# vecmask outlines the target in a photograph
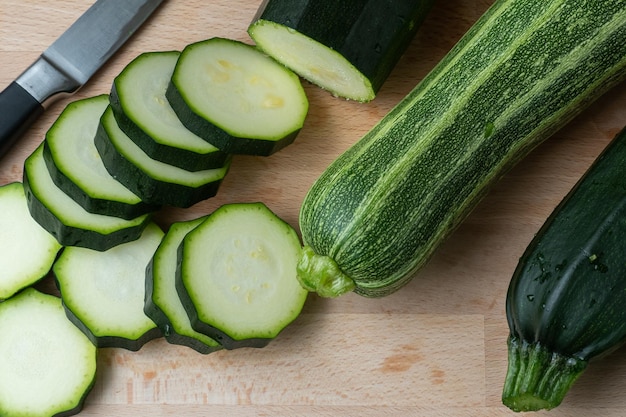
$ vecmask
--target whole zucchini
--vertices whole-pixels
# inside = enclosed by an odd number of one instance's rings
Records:
[[[509,362],[502,397],[503,403],[515,411],[533,411],[553,408],[559,405],[571,386],[586,368],[589,361],[612,351],[626,341],[626,265],[623,260],[626,249],[626,186],[626,128],[609,145],[577,184],[555,209],[529,245],[520,260],[511,280],[507,296],[506,312],[510,330],[508,342]]]
[[[626,78],[626,5],[624,0],[497,0],[433,70],[365,136],[331,164],[312,186],[302,204],[299,221],[305,247],[299,266],[299,278],[303,286],[324,296],[334,296],[353,290],[364,296],[376,297],[388,295],[408,282],[441,243],[461,222],[498,178],[537,145],[555,132],[602,94]]]

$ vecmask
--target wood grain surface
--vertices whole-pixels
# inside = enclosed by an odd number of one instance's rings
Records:
[[[170,345],[162,339],[152,341],[136,353],[114,348],[100,350],[98,377],[81,416],[349,416],[498,417],[515,415],[499,402],[506,365],[506,340],[508,332],[504,310],[506,289],[517,260],[546,217],[607,144],[626,123],[626,86],[622,85],[607,94],[508,173],[409,285],[389,297],[372,300],[350,294],[331,300],[310,296],[302,315],[265,349],[245,349],[202,355],[184,347]],[[361,104],[336,98],[314,86],[304,83],[311,105],[305,127],[294,144],[270,157],[236,157],[218,196],[187,209],[165,209],[155,218],[165,228],[173,221],[199,217],[228,202],[262,201],[296,228],[299,207],[310,185],[332,160],[364,134],[424,76],[493,1],[487,0],[440,0],[373,103]],[[21,180],[23,162],[41,141],[46,130],[70,100],[109,92],[113,77],[140,52],[179,49],[190,43],[217,36],[251,42],[245,31],[261,0],[168,0],[116,56],[76,96],[55,102],[0,163],[0,184]],[[92,3],[85,0],[0,0],[0,89],[9,84]],[[591,365],[557,410],[534,414],[558,417],[626,417],[626,353],[623,349]]]

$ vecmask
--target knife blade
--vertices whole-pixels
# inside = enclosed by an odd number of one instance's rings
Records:
[[[40,55],[38,59],[0,93],[0,158],[5,154],[32,123],[42,114],[44,110],[54,99],[73,94],[81,88],[92,76],[137,30],[158,7],[164,0],[98,0],[81,16],[55,41]]]

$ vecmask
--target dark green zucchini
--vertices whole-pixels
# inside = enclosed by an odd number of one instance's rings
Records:
[[[613,140],[576,185],[551,214],[525,251],[513,275],[507,295],[506,311],[510,332],[508,343],[509,363],[503,391],[503,403],[515,411],[528,411],[553,408],[559,405],[571,386],[586,368],[589,361],[607,354],[623,344],[626,339],[626,265],[623,258],[626,253],[626,157],[626,129]]]
[[[437,66],[393,109],[369,132],[330,166],[311,187],[301,207],[300,226],[306,248],[299,267],[299,277],[305,287],[324,295],[334,296],[353,289],[359,294],[372,297],[388,295],[410,281],[443,241],[465,218],[498,179],[531,150],[563,126],[602,94],[626,78],[626,8],[623,0],[497,0]]]
[[[338,96],[362,102],[369,101],[373,99],[404,52],[431,8],[435,0],[344,0],[339,2],[334,0],[315,1],[305,0],[266,0],[261,5],[247,31],[259,48],[304,78]]]

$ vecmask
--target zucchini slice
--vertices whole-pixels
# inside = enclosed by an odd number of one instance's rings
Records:
[[[145,268],[163,237],[163,232],[155,223],[149,223],[139,239],[117,246],[106,251],[100,252],[78,247],[66,248],[52,268],[68,316],[73,323],[84,332],[97,347],[119,347],[134,351],[139,350],[145,343],[162,335],[156,324],[143,312],[144,298]]]
[[[94,141],[108,171],[119,181],[142,198],[146,202],[158,205],[167,205],[185,208],[215,195],[230,166],[230,158],[222,167],[200,171],[190,171],[153,159],[139,147],[122,131],[117,123],[110,105],[103,115]]]
[[[235,154],[269,155],[292,143],[303,125],[308,109],[308,101],[299,78],[292,72],[264,54],[254,47],[235,40],[220,38],[213,38],[208,40],[190,44],[182,52],[172,76],[166,96],[182,123],[195,133],[225,152]]]
[[[31,215],[41,226],[54,236],[62,246],[78,246],[100,251],[106,250],[117,245],[137,239],[150,219],[149,213],[130,220],[88,212],[74,200],[57,187],[49,173],[43,154],[43,142],[36,149],[26,160],[24,166],[24,186]]]
[[[222,349],[221,345],[213,339],[194,330],[176,290],[176,273],[178,248],[185,236],[206,219],[202,217],[194,220],[175,222],[170,227],[146,269],[146,291],[144,311],[161,329],[168,342],[189,347],[203,354],[211,353]]]
[[[164,95],[181,52],[175,51],[143,53],[126,66],[120,74],[115,78],[110,96],[110,101],[117,121],[121,129],[147,154],[152,158],[191,171],[204,170],[223,166],[228,155],[190,131],[182,124]]]
[[[513,274],[506,297],[506,314],[510,332],[508,340],[508,367],[502,394],[502,402],[513,411],[535,411],[557,407],[592,360],[603,357],[623,345],[626,340],[626,265],[623,260],[626,249],[626,189],[624,185],[626,170],[626,129],[623,129],[604,150],[551,214],[525,250]]]
[[[89,212],[99,214],[131,219],[155,210],[157,208],[147,204],[108,173],[94,144],[94,139],[100,118],[109,103],[108,95],[97,96],[75,101],[67,105],[59,117],[53,124],[46,134],[44,149],[44,155],[50,175],[57,186]]]
[[[324,1],[267,0],[263,2],[247,31],[260,49],[304,78],[337,96],[365,103],[373,99],[406,49],[431,8],[434,0],[401,1],[360,0]]]
[[[27,288],[7,301],[0,303],[0,385],[0,415],[5,417],[18,416],[68,416],[77,414],[81,411],[85,399],[95,383],[97,360],[97,349],[83,333],[67,319],[60,298],[42,293],[32,288]]]
[[[55,238],[38,224],[30,214],[24,189],[22,183],[15,182],[0,187],[0,231],[0,266],[0,301],[9,298],[22,289],[38,281],[48,273],[61,247]]]
[[[261,203],[240,203],[221,206],[184,237],[178,252],[179,260],[175,286],[195,330],[211,337],[227,349],[265,346],[299,315],[307,296],[307,291],[300,286],[296,277],[296,265],[302,247],[295,230]]]

